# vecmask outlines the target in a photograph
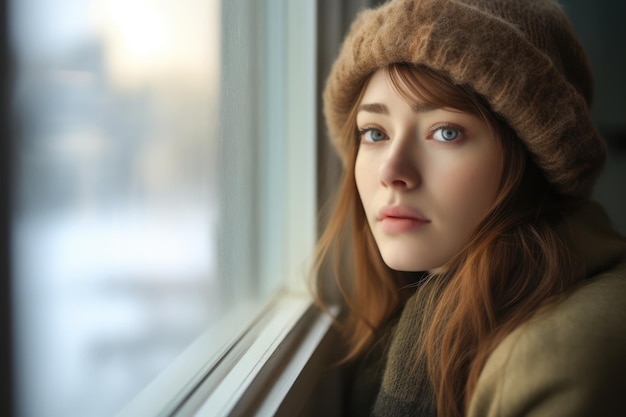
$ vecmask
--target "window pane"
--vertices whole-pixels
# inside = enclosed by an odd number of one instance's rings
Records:
[[[268,217],[276,221],[281,211],[257,208],[264,170],[258,161],[264,156],[261,123],[252,116],[266,99],[258,92],[266,69],[257,66],[254,40],[263,29],[254,25],[255,9],[242,6],[230,12],[214,0],[14,0],[10,1],[13,48],[18,62],[14,104],[17,130],[13,244],[15,268],[18,392],[18,408],[23,416],[109,416],[121,408],[221,315],[246,297],[270,293],[281,283],[261,284],[253,272],[260,268],[256,219]],[[230,41],[231,51],[221,46]]]

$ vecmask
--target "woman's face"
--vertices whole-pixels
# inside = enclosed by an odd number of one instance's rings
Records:
[[[449,108],[434,108],[426,104],[410,104],[397,93],[385,70],[379,70],[371,78],[359,107],[356,120],[360,141],[355,168],[356,184],[368,222],[384,262],[392,269],[403,271],[433,271],[442,266],[467,244],[471,234],[494,201],[502,172],[501,146],[488,125],[476,116]]]

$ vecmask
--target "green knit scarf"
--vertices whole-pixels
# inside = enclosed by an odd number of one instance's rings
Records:
[[[384,371],[382,384],[373,409],[373,415],[377,417],[435,417],[437,413],[434,400],[434,394],[426,372],[426,365],[424,361],[416,363],[415,359],[420,342],[420,333],[423,322],[423,313],[425,303],[430,287],[426,282],[407,302],[402,312],[391,341]]]

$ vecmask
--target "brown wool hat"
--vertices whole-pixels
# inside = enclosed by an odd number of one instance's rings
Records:
[[[324,111],[331,139],[345,165],[348,155],[347,138],[341,137],[341,132],[364,81],[375,70],[393,63],[409,63],[425,66],[446,75],[455,83],[468,86],[487,99],[493,110],[505,119],[524,143],[557,191],[570,196],[589,196],[596,178],[602,168],[606,154],[605,143],[592,125],[588,112],[592,97],[592,76],[584,51],[560,5],[552,0],[393,0],[376,9],[363,11],[353,23],[327,81],[324,93]]]

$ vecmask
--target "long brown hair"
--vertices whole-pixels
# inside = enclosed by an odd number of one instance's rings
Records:
[[[563,212],[575,203],[555,193],[514,133],[490,108],[487,102],[467,87],[456,85],[442,75],[425,68],[404,64],[393,64],[386,69],[394,87],[408,101],[420,101],[439,107],[450,107],[479,116],[488,124],[499,139],[503,150],[503,172],[496,199],[474,232],[466,246],[435,274],[425,280],[430,288],[425,304],[424,319],[416,361],[425,360],[436,399],[438,416],[443,417],[461,416],[468,406],[482,368],[495,347],[510,333],[542,308],[554,303],[580,280],[582,271],[569,247],[556,231],[556,224]],[[412,291],[404,284],[412,279],[411,274],[395,271],[386,266],[379,253],[365,217],[355,184],[354,167],[358,146],[356,135],[356,111],[367,84],[366,80],[343,132],[348,141],[350,155],[335,207],[317,248],[317,267],[329,261],[334,265],[335,278],[349,311],[345,327],[349,343],[346,360],[354,359],[367,349],[381,325],[399,310]],[[342,280],[341,261],[351,259],[351,281]]]

